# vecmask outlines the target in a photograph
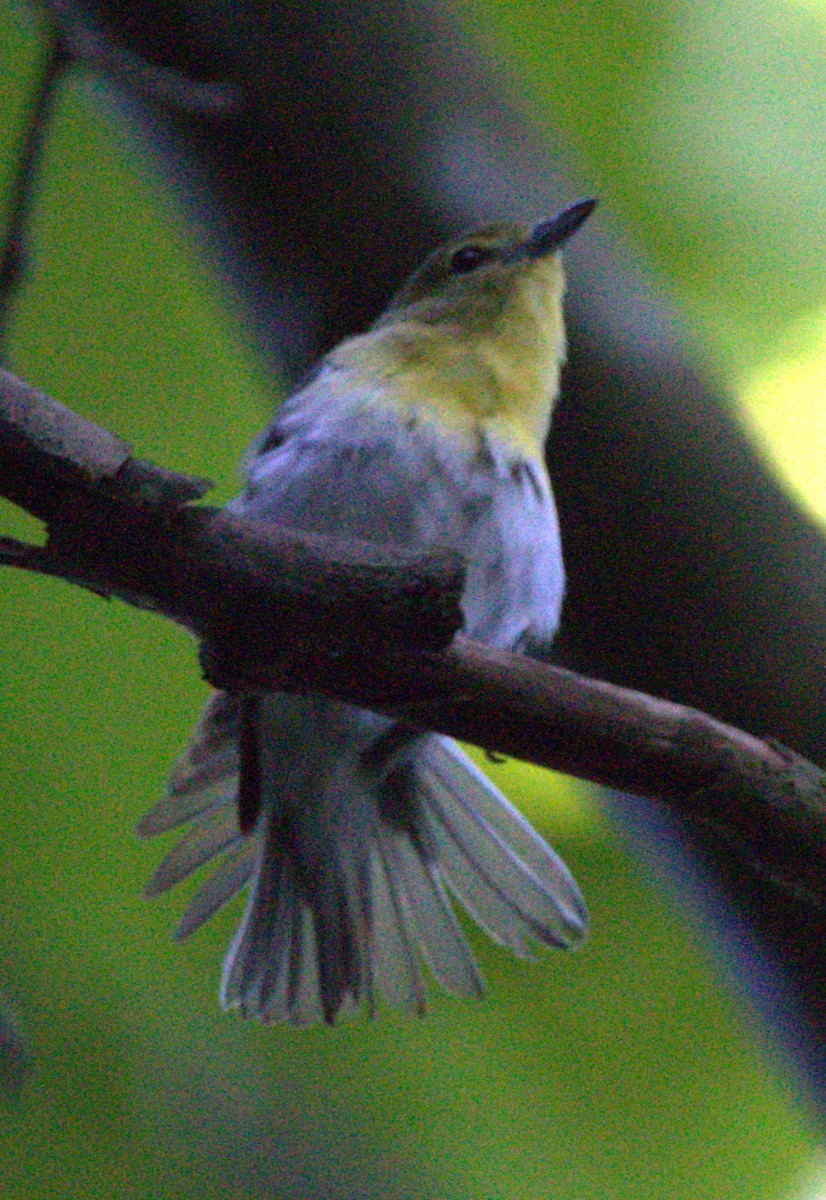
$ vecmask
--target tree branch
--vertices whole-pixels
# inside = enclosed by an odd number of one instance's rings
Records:
[[[243,101],[243,90],[237,83],[227,80],[197,80],[176,70],[150,62],[118,42],[95,21],[88,10],[73,0],[41,0],[42,6],[49,14],[72,61],[85,64],[122,84],[134,93],[173,110],[204,115],[225,116],[237,111]]]
[[[714,830],[754,866],[803,899],[826,905],[826,777],[817,767],[772,741],[762,740],[682,706],[475,643],[459,634],[463,567],[455,554],[410,555],[395,548],[311,535],[250,521],[229,512],[191,505],[210,485],[132,458],[124,443],[0,370],[0,494],[47,523],[48,539],[42,548],[0,538],[0,564],[46,573],[164,615],[190,628],[201,640],[204,673],[215,685],[238,691],[316,691],[582,778],[657,799]]]
[[[132,458],[125,444],[4,371],[0,371],[0,494],[46,523],[49,538],[43,548],[7,541],[0,543],[0,563],[57,576],[106,596],[160,612],[189,628],[200,638],[225,647],[242,640],[253,660],[268,665],[299,653],[344,654],[354,642],[378,653],[387,641],[421,650],[444,647],[461,625],[462,563],[456,554],[414,555],[349,539],[329,539],[252,522],[222,510],[188,506],[211,486],[207,481],[186,477]]]

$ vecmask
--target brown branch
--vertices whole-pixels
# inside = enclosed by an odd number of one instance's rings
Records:
[[[751,863],[800,896],[826,904],[826,777],[817,767],[775,743],[759,739],[694,710],[483,646],[459,636],[462,565],[450,554],[414,557],[390,548],[318,537],[255,523],[232,514],[190,505],[209,485],[133,459],[124,443],[0,371],[0,493],[46,522],[49,537],[45,548],[0,539],[0,563],[51,574],[163,614],[189,627],[201,638],[204,672],[214,684],[238,691],[319,691],[503,753],[662,801],[716,831]]]
[[[136,606],[154,609],[188,627],[202,639],[227,647],[240,639],[254,659],[268,665],[297,654],[343,654],[355,643],[378,652],[388,643],[424,650],[445,647],[462,624],[459,603],[465,573],[458,554],[415,555],[350,539],[325,538],[246,520],[225,511],[188,505],[211,485],[131,458],[128,447],[106,431],[81,418],[8,373],[0,370],[0,494],[46,523],[49,539],[44,547],[0,541],[0,562],[63,578],[105,596],[116,596]]]

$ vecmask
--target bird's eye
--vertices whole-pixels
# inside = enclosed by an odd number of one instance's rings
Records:
[[[494,257],[494,251],[489,248],[476,245],[468,245],[457,250],[450,259],[450,271],[455,274],[463,274],[475,270],[478,266]]]

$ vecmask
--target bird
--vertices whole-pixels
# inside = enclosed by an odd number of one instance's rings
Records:
[[[423,963],[446,991],[467,998],[483,994],[482,977],[456,915],[456,902],[496,941],[525,958],[537,945],[571,948],[585,937],[589,917],[580,890],[562,860],[455,742],[444,736],[321,695],[268,693],[253,697],[214,691],[162,797],[137,826],[145,838],[185,825],[184,838],[165,856],[144,890],[148,898],[162,894],[208,862],[218,865],[192,897],[176,929],[178,939],[190,935],[239,890],[247,889],[246,907],[224,961],[220,1003],[248,1018],[301,1026],[363,1010],[375,1016],[380,1002],[415,1015],[426,1010]],[[558,518],[543,454],[566,353],[561,249],[592,212],[596,202],[586,198],[532,227],[504,221],[478,229],[435,250],[402,286],[370,329],[337,344],[285,400],[247,455],[245,489],[228,507],[235,514],[312,533],[340,535],[417,550],[453,549],[462,555],[467,569],[461,604],[465,635],[488,645],[538,657],[546,655],[559,624],[565,579]]]

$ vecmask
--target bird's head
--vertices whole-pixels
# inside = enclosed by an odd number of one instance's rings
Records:
[[[532,228],[510,223],[489,225],[449,243],[434,251],[401,287],[375,326],[410,320],[430,325],[446,325],[471,338],[491,336],[504,325],[538,320],[551,327],[557,323],[562,338],[561,302],[564,290],[564,275],[558,251],[593,211],[596,201],[587,198]]]

